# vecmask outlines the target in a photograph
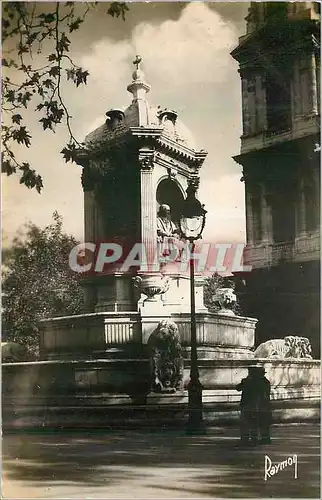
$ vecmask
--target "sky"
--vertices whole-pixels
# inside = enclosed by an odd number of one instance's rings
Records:
[[[90,73],[87,86],[76,89],[71,83],[64,85],[63,94],[71,110],[74,134],[82,141],[89,132],[104,123],[106,111],[112,108],[123,108],[131,103],[131,95],[125,90],[130,81],[133,68],[132,61],[137,53],[143,57],[142,67],[151,90],[147,97],[150,104],[175,109],[180,118],[193,134],[197,147],[209,152],[201,171],[199,198],[206,206],[208,213],[203,239],[214,242],[243,242],[245,238],[244,184],[240,182],[241,170],[231,157],[240,151],[241,119],[241,90],[237,64],[230,56],[231,50],[237,45],[239,36],[244,34],[248,3],[244,2],[188,2],[136,3],[131,3],[125,20],[113,19],[106,15],[108,4],[100,3],[97,10],[89,15],[81,30],[72,36],[72,58]],[[53,211],[57,210],[63,217],[64,230],[82,240],[83,236],[83,194],[80,180],[81,168],[75,164],[65,163],[60,153],[66,141],[66,131],[60,127],[55,134],[43,132],[35,113],[31,110],[26,114],[33,138],[30,149],[22,148],[23,161],[28,161],[43,176],[44,188],[41,194],[20,185],[17,176],[2,176],[2,203],[3,245],[7,247],[18,232],[28,220],[42,227],[51,223]]]

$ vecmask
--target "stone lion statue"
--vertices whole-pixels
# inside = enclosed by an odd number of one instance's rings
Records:
[[[269,340],[259,345],[254,352],[254,356],[257,358],[276,358],[280,359],[289,358],[300,359],[298,358],[312,359],[312,350],[309,339],[305,337],[293,336],[287,336],[282,339],[275,339]]]
[[[169,320],[161,320],[156,329],[150,336],[148,340],[148,345],[152,383],[151,391],[171,393],[182,387],[183,373],[183,364],[182,349],[177,325],[173,322]]]
[[[221,309],[217,312],[220,314],[231,315],[236,315],[233,311],[233,307],[235,306],[237,299],[233,289],[231,288],[219,288],[213,297],[213,301],[217,304],[218,304]]]

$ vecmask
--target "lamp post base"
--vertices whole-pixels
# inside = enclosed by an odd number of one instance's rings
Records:
[[[188,401],[189,415],[186,430],[187,434],[205,434],[205,424],[203,419],[202,398],[202,386],[198,378],[197,380],[190,380],[188,387]]]

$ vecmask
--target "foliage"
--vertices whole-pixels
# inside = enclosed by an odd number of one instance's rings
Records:
[[[3,72],[2,85],[2,108],[5,116],[2,128],[2,171],[9,176],[15,173],[20,175],[20,183],[35,189],[40,193],[43,186],[42,178],[29,163],[20,161],[15,151],[17,145],[29,148],[32,143],[32,137],[23,111],[33,108],[39,115],[39,120],[44,130],[55,132],[57,125],[66,124],[69,136],[68,145],[63,149],[62,153],[66,160],[73,159],[73,155],[68,152],[75,150],[75,144],[79,145],[71,129],[71,116],[62,94],[62,85],[68,81],[77,87],[88,84],[89,71],[75,64],[70,54],[73,33],[81,28],[89,12],[97,6],[98,2],[84,2],[80,4],[73,2],[59,2],[46,4],[34,2],[18,2],[3,2],[2,29],[3,56],[2,61]],[[113,17],[120,17],[124,20],[128,8],[125,3],[113,2],[108,5],[107,14]],[[39,66],[34,63],[34,58],[43,62]]]
[[[213,312],[217,312],[220,308],[214,299],[216,292],[219,288],[231,288],[235,291],[235,280],[231,277],[223,277],[216,273],[214,273],[211,277],[206,279],[204,290],[204,301],[205,305],[209,310]],[[235,314],[240,315],[242,314],[240,305],[237,296],[237,301],[232,309]]]
[[[39,320],[55,316],[76,314],[81,312],[83,301],[83,293],[76,274],[69,267],[69,256],[71,249],[79,243],[72,237],[62,232],[62,220],[56,211],[53,215],[53,222],[43,230],[32,224],[28,224],[26,236],[24,240],[17,238],[4,256],[3,283],[3,333],[6,341],[16,342],[26,345],[30,352],[35,353],[38,349],[39,327]]]

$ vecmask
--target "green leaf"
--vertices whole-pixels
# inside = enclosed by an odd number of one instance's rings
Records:
[[[87,84],[87,76],[89,76],[89,72],[88,71],[84,71],[80,68],[78,68],[75,75],[76,77],[76,87],[77,87],[81,84]]]
[[[73,162],[75,162],[77,158],[77,153],[76,146],[73,144],[68,144],[61,152],[64,158],[66,163],[70,161]]]
[[[49,24],[55,21],[56,19],[56,15],[55,13],[51,13],[47,14],[43,13],[37,17],[43,20],[43,22]]]
[[[27,104],[30,100],[33,95],[33,94],[28,91],[24,93],[19,93],[17,98],[18,102],[19,102],[26,108],[27,108]]]
[[[127,3],[114,2],[113,1],[107,11],[107,14],[113,17],[117,17],[117,18],[121,16],[124,21],[125,19],[125,13],[130,10],[126,4]]]
[[[31,137],[31,136],[27,131],[25,126],[23,126],[18,129],[15,129],[12,133],[12,138],[19,144],[23,144],[27,147],[29,147],[31,143],[30,141]]]
[[[47,79],[43,81],[42,84],[44,87],[49,88],[53,88],[55,84],[54,83],[51,79]]]
[[[53,122],[52,118],[48,117],[44,117],[40,119],[39,122],[42,123],[43,127],[44,130],[48,129],[53,130]]]
[[[16,96],[15,92],[16,91],[10,90],[4,95],[6,96],[4,96],[7,101],[11,103],[14,103]]]
[[[2,160],[1,165],[1,169],[2,173],[6,173],[8,177],[9,176],[16,172],[16,167],[13,163],[8,160]]]
[[[68,52],[69,50],[70,41],[64,33],[62,33],[61,38],[58,42],[57,44],[58,50],[61,53],[65,52],[64,51]]]
[[[70,33],[76,30],[78,30],[81,24],[82,22],[83,24],[83,19],[79,18],[78,18],[71,23],[70,22],[69,29]]]
[[[70,79],[74,80],[75,76],[75,71],[77,71],[73,68],[70,68],[65,70],[67,75],[67,80],[71,80]]]
[[[49,75],[55,77],[59,75],[60,71],[60,67],[58,66],[54,66],[50,69],[49,74]]]
[[[22,121],[22,116],[19,114],[14,114],[12,117],[12,122],[18,124],[19,126],[21,119]]]

